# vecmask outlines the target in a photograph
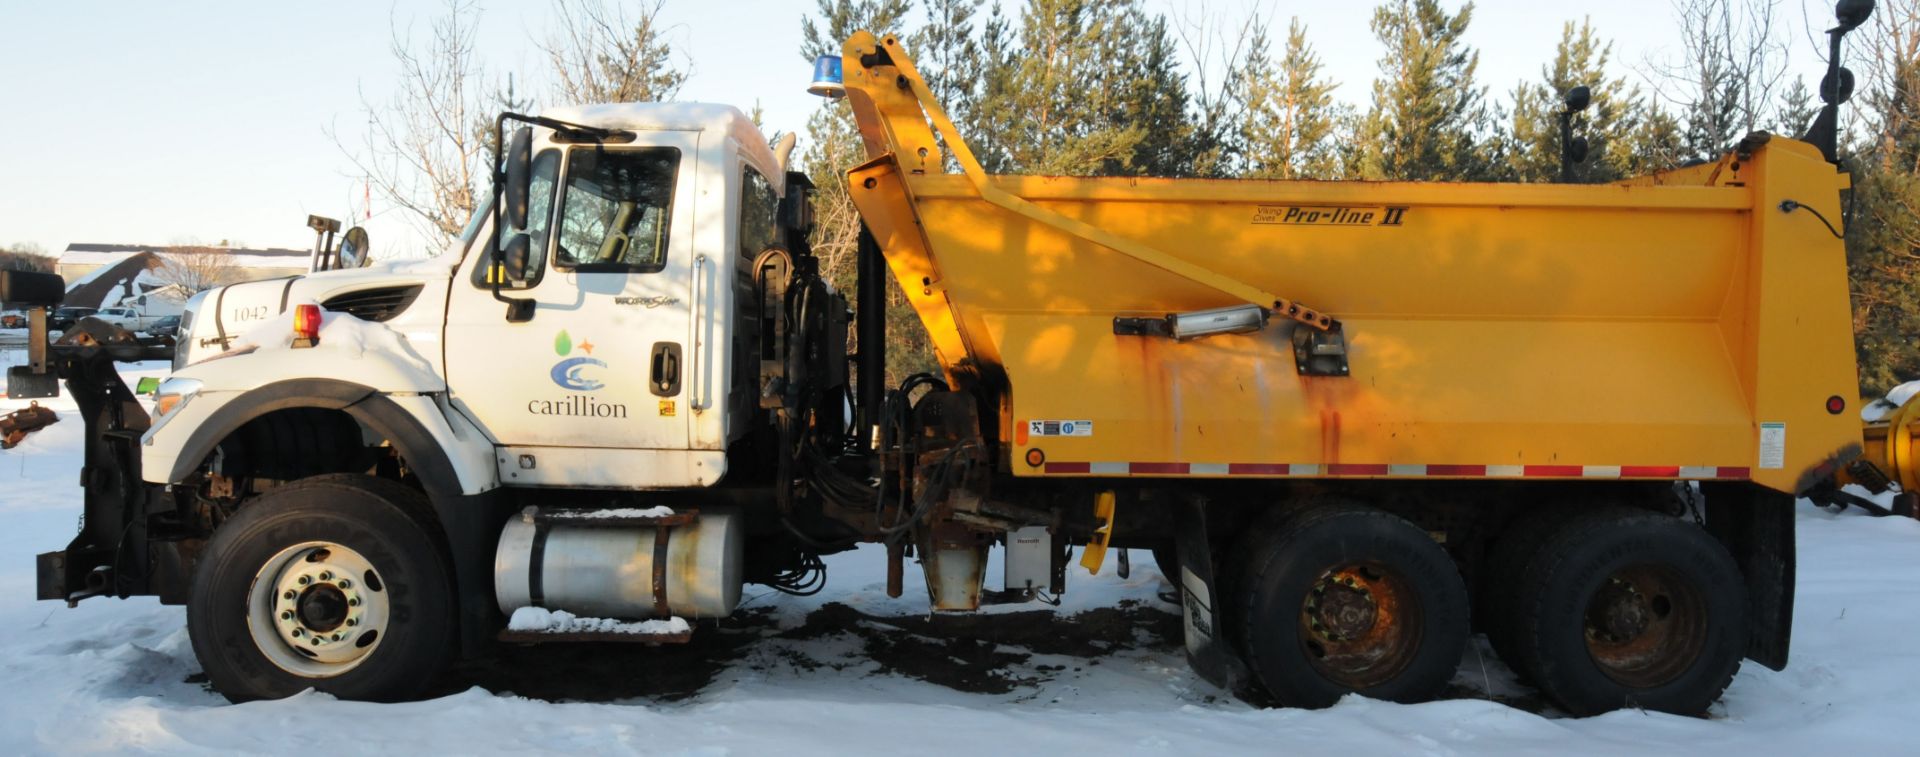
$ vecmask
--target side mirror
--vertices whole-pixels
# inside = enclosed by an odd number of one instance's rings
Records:
[[[504,249],[501,261],[504,278],[508,281],[519,282],[526,280],[530,256],[531,242],[529,235],[524,233],[516,233],[511,236]]]
[[[1582,163],[1587,159],[1589,152],[1589,145],[1588,140],[1584,137],[1576,137],[1569,145],[1567,151],[1567,156],[1570,161],[1574,163]]]
[[[349,229],[342,238],[337,251],[337,269],[352,269],[366,266],[370,261],[370,244],[368,234],[364,228],[356,226]]]
[[[1591,92],[1588,86],[1582,85],[1574,88],[1565,93],[1563,100],[1568,113],[1579,113],[1588,108],[1591,102]]]
[[[1876,6],[1874,0],[1839,0],[1836,6],[1835,14],[1839,25],[1830,31],[1844,34],[1862,25],[1871,15]]]
[[[505,159],[503,200],[507,226],[516,229],[525,228],[527,224],[530,192],[532,131],[530,127],[521,127],[515,131],[511,138]]]
[[[1850,100],[1854,92],[1855,84],[1855,76],[1850,69],[1843,67],[1832,69],[1823,79],[1820,85],[1820,95],[1824,103],[1834,105],[1844,104]]]

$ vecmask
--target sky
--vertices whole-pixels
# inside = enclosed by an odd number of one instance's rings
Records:
[[[71,243],[168,244],[188,241],[311,249],[307,214],[326,215],[368,227],[377,260],[436,253],[403,214],[375,198],[369,210],[362,176],[334,138],[354,146],[367,127],[363,102],[384,103],[399,74],[389,49],[394,29],[419,35],[445,5],[438,1],[273,3],[209,0],[161,3],[0,1],[0,27],[9,32],[0,52],[0,99],[13,115],[0,119],[0,244],[34,243],[55,254]],[[811,69],[799,54],[802,20],[813,0],[665,0],[663,15],[671,39],[691,73],[679,99],[762,107],[769,130],[800,130],[819,101],[804,92]],[[1477,3],[1467,40],[1482,52],[1478,76],[1497,96],[1540,74],[1567,20],[1588,16],[1602,36],[1614,40],[1615,75],[1640,81],[1650,62],[1674,57],[1679,44],[1670,0],[1483,0]],[[1373,3],[1264,0],[1145,0],[1179,26],[1222,25],[1259,13],[1281,31],[1293,15],[1304,21],[1342,101],[1365,103],[1381,49],[1367,27]],[[479,55],[491,76],[511,74],[522,91],[546,79],[546,64],[537,46],[551,25],[552,5],[538,1],[480,0]],[[1783,0],[1781,14],[1794,36],[1792,71],[1817,82],[1821,65],[1805,39],[1803,18],[1830,19],[1827,3]],[[1011,15],[1020,0],[1003,0]]]

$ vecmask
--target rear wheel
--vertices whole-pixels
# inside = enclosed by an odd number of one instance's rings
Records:
[[[1424,530],[1396,516],[1357,505],[1329,504],[1298,510],[1271,528],[1254,532],[1236,589],[1241,643],[1249,669],[1271,695],[1287,706],[1325,707],[1349,692],[1400,702],[1422,701],[1437,695],[1452,678],[1460,662],[1469,632],[1467,591],[1451,558]]]
[[[1522,680],[1527,679],[1518,658],[1518,648],[1514,638],[1516,596],[1529,563],[1540,554],[1544,540],[1570,516],[1569,510],[1551,507],[1539,507],[1516,517],[1499,533],[1476,573],[1474,607],[1478,615],[1477,623],[1498,655]]]
[[[195,652],[215,689],[234,701],[285,697],[312,687],[346,699],[389,700],[406,698],[422,690],[449,659],[453,625],[451,582],[438,543],[420,522],[407,513],[419,495],[392,482],[367,477],[333,475],[282,486],[248,504],[217,530],[196,566],[188,606],[188,625]]]
[[[1746,590],[1739,568],[1725,547],[1700,528],[1663,514],[1618,508],[1579,517],[1562,524],[1542,543],[1539,556],[1529,565],[1516,601],[1513,644],[1530,680],[1554,703],[1574,715],[1593,715],[1627,706],[1688,715],[1703,714],[1730,683],[1746,647]]]

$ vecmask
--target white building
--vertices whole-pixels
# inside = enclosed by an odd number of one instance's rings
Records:
[[[162,260],[193,255],[225,255],[224,265],[233,271],[234,280],[217,282],[223,284],[303,274],[307,272],[311,251],[278,248],[254,249],[219,246],[167,246],[76,243],[68,246],[58,257],[57,272],[71,283],[104,266],[114,265],[134,256],[150,254]]]
[[[67,281],[67,306],[108,307],[124,304],[143,306],[142,298],[153,296],[182,300],[191,294],[191,287],[181,287],[181,283],[193,284],[201,288],[249,281],[284,277],[308,273],[310,252],[287,249],[252,249],[215,246],[182,247],[77,243],[69,245],[57,258],[57,272]],[[186,277],[168,270],[172,266],[191,272]],[[212,260],[193,256],[218,256]]]

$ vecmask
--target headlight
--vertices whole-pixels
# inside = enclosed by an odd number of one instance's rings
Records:
[[[198,393],[203,383],[197,379],[177,378],[169,378],[161,383],[155,393],[155,418],[163,420],[182,407]]]

